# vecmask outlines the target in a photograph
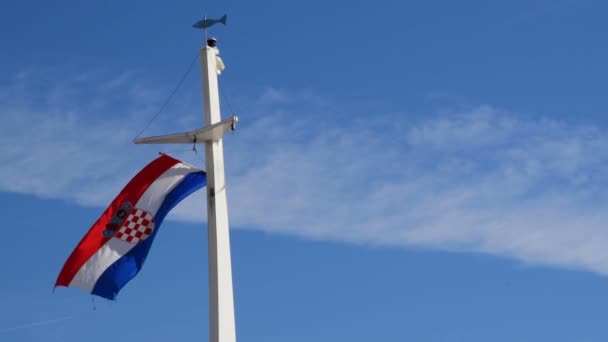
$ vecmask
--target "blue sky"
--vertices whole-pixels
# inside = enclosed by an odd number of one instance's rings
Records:
[[[489,341],[605,341],[608,337],[603,318],[607,315],[608,261],[605,205],[608,195],[608,126],[605,93],[608,77],[605,15],[608,5],[598,1],[486,1],[348,2],[223,1],[219,3],[143,1],[94,3],[25,1],[3,4],[0,14],[0,199],[4,205],[0,258],[4,270],[0,287],[0,341],[53,341],[204,340],[208,338],[206,233],[202,192],[193,195],[176,208],[165,222],[141,274],[123,289],[115,303],[94,299],[76,289],[51,289],[58,272],[74,246],[121,187],[160,150],[201,167],[205,156],[192,153],[191,146],[161,147],[135,146],[130,142],[156,113],[198,51],[202,34],[189,26],[201,17],[228,14],[228,26],[213,28],[227,69],[221,77],[223,116],[235,112],[240,118],[237,134],[225,137],[238,340],[275,341]],[[198,64],[166,110],[143,133],[149,135],[192,129],[202,123]]]

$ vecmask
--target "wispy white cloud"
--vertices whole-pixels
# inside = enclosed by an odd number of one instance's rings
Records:
[[[50,325],[59,323],[70,320],[74,317],[71,316],[64,316],[66,317],[61,317],[53,319],[38,321],[4,328],[0,328],[0,334],[5,333],[21,330],[34,328],[42,326]]]
[[[467,110],[431,115],[420,121],[409,124],[407,117],[374,115],[372,119],[348,123],[344,127],[316,117],[306,122],[289,123],[287,115],[281,115],[256,122],[239,133],[229,147],[231,220],[238,226],[299,235],[304,237],[381,245],[429,247],[438,249],[481,252],[511,257],[527,262],[587,269],[608,274],[607,254],[602,247],[608,240],[608,231],[603,224],[608,218],[603,212],[607,192],[608,132],[598,127],[577,126],[551,119],[531,119],[487,106],[479,106]],[[260,143],[255,139],[261,132],[273,138]],[[244,163],[236,160],[247,153]]]
[[[147,158],[135,151],[153,151],[151,147],[135,147],[131,142],[134,136],[159,107],[161,90],[145,86],[133,79],[127,81],[134,73],[123,73],[114,78],[106,78],[94,72],[68,77],[59,77],[55,71],[39,70],[35,72],[20,73],[12,82],[0,88],[7,101],[2,101],[2,124],[0,128],[0,189],[13,192],[72,199],[87,205],[99,205],[107,201],[133,174],[125,174],[125,170],[137,171],[135,165],[145,163]],[[159,119],[160,126],[167,123]]]
[[[72,316],[65,316],[67,317],[62,317],[58,318],[35,322],[19,325],[7,328],[0,328],[0,334],[19,330],[28,329],[34,328],[46,325],[56,324],[59,323],[64,322],[73,318]]]
[[[602,127],[574,125],[551,119],[533,119],[488,106],[478,106],[463,110],[430,114],[424,119],[410,122],[406,116],[373,114],[367,117],[345,121],[331,121],[332,102],[317,96],[296,95],[270,88],[257,103],[261,108],[243,119],[236,136],[225,139],[232,226],[295,235],[304,237],[374,245],[413,246],[445,250],[480,252],[515,258],[524,262],[585,269],[608,275],[608,232],[604,224],[608,218],[602,209],[608,193],[608,131]],[[67,94],[51,111],[17,102],[3,108],[3,124],[0,130],[0,190],[71,199],[86,205],[104,205],[150,156],[151,148],[131,147],[130,139],[152,111],[150,91],[141,86],[133,87],[126,74],[119,79],[106,80],[101,90],[126,95],[110,104],[93,104]],[[202,220],[202,192],[177,207],[173,219]],[[104,107],[126,112],[128,120],[118,115],[104,116]],[[27,91],[27,86],[12,86],[10,91],[5,87],[0,93]],[[316,111],[324,115],[292,115]],[[177,153],[186,160],[199,158]],[[79,103],[78,110],[68,108],[74,102]]]

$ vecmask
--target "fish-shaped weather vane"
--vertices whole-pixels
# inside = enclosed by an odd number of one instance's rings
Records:
[[[225,25],[226,25],[227,15],[225,15],[218,19],[215,19],[205,18],[193,24],[192,27],[198,29],[206,29],[217,23],[221,23]]]

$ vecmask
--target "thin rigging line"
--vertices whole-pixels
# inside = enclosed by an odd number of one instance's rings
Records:
[[[194,58],[180,80],[167,99],[160,108],[158,112],[151,118],[141,131],[137,134],[135,138],[138,138],[150,125],[159,115],[165,109],[184,81],[190,72],[193,66],[198,58],[199,54],[198,55],[198,51]]]
[[[235,115],[235,112],[234,112],[226,95],[226,93],[223,87],[221,82],[218,82],[221,91],[219,92],[221,93],[225,103],[227,104],[229,111],[230,109],[231,115]]]

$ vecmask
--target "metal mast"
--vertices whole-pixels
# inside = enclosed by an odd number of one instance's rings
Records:
[[[206,141],[205,146],[207,181],[207,193],[209,273],[210,332],[210,342],[236,342],[233,293],[229,230],[224,164],[223,143],[221,139]],[[200,48],[201,76],[202,80],[204,115],[204,126],[210,126],[221,121],[219,101],[218,82],[218,56],[219,52],[214,39],[207,39],[207,46]]]
[[[153,137],[135,139],[133,143],[140,144],[205,143],[207,188],[209,284],[210,326],[210,342],[236,342],[231,260],[229,230],[222,137],[229,129],[234,128],[238,118],[234,116],[222,121],[220,114],[218,83],[217,77],[224,68],[215,39],[211,38],[206,40],[206,45],[200,49],[200,55],[204,119],[204,127],[193,131]]]

